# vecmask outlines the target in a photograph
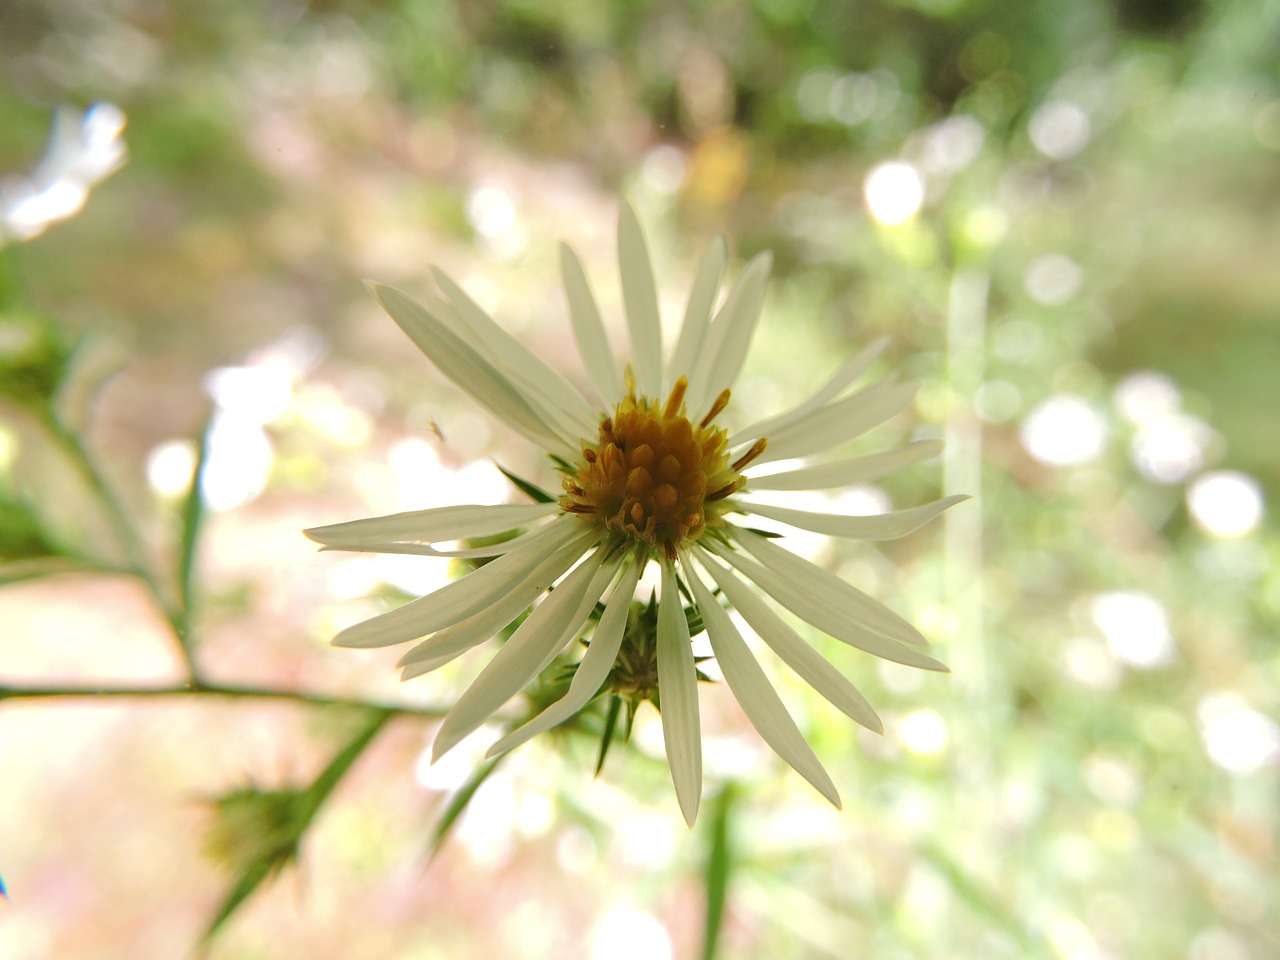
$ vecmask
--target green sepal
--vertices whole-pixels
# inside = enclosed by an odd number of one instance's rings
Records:
[[[557,501],[555,497],[531,482],[521,477],[494,461],[496,468],[518,489],[537,503],[553,503]]]
[[[578,467],[556,454],[552,453],[547,455],[555,465],[557,470],[566,475],[576,477],[578,472]]]
[[[601,742],[594,775],[598,777],[601,772],[616,729],[618,716],[622,705],[622,698],[615,695],[610,698],[609,708],[605,720],[605,726],[601,736]],[[629,722],[628,724],[628,737],[629,735]]]

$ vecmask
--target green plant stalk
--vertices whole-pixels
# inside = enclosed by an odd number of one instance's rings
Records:
[[[141,580],[153,597],[155,603],[171,627],[184,661],[193,680],[199,676],[190,643],[186,613],[154,570],[148,553],[122,504],[97,468],[80,438],[66,426],[53,410],[49,408],[42,417],[43,424],[57,444],[64,450],[101,505],[105,515],[126,557],[129,572]]]
[[[147,698],[206,696],[287,701],[322,707],[341,707],[380,710],[395,714],[441,719],[447,712],[446,708],[423,707],[373,702],[352,698],[337,697],[280,689],[192,681],[185,684],[159,687],[97,686],[22,686],[0,685],[0,704],[7,700],[110,697]]]

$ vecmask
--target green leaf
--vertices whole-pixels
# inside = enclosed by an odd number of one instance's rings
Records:
[[[0,587],[22,581],[69,573],[103,573],[119,575],[129,575],[133,572],[128,569],[87,559],[68,556],[54,556],[29,559],[0,564]]]
[[[706,863],[704,873],[704,888],[706,892],[706,900],[702,960],[714,960],[718,953],[725,906],[733,867],[731,828],[731,817],[736,798],[736,789],[733,783],[726,783],[716,799],[708,837]]]
[[[537,503],[555,503],[557,499],[533,483],[522,478],[507,469],[495,461],[495,466],[511,483]]]
[[[259,862],[246,869],[237,880],[217,911],[202,938],[202,944],[207,945],[241,905],[250,897],[263,882],[281,869],[282,865],[269,865]]]

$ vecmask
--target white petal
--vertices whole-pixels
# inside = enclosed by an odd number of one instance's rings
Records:
[[[433,276],[463,321],[467,323],[497,362],[496,366],[521,383],[526,393],[536,398],[546,408],[577,428],[578,432],[588,436],[595,430],[596,417],[580,393],[562,376],[525,345],[505,331],[446,274],[437,268],[433,268]]]
[[[572,458],[578,455],[577,447],[558,434],[526,396],[474,348],[450,330],[448,326],[403,292],[381,284],[369,283],[370,288],[383,308],[441,372],[507,425],[534,443]]]
[[[596,535],[590,532],[578,532],[572,529],[580,524],[552,524],[545,538],[503,556],[425,596],[340,632],[331,642],[336,646],[359,647],[380,647],[408,641],[442,629],[467,618],[496,602],[522,581],[542,561],[550,568],[562,563],[561,572],[585,549]],[[548,575],[546,586],[554,581],[556,574]]]
[[[588,431],[581,420],[575,420],[571,414],[530,381],[529,377],[513,373],[509,363],[500,362],[494,352],[460,316],[454,305],[440,296],[430,295],[425,298],[425,306],[432,315],[448,325],[453,333],[465,342],[501,376],[523,396],[538,419],[558,441],[557,453],[562,449],[580,450],[582,438],[595,430]]]
[[[969,495],[953,495],[917,507],[873,515],[855,516],[823,514],[780,507],[749,503],[738,499],[735,503],[743,510],[800,528],[835,537],[868,540],[890,540],[907,536],[954,505],[969,499]]]
[[[524,504],[477,505],[451,506],[364,519],[308,529],[303,532],[309,538],[330,548],[343,549],[369,549],[368,544],[427,543],[493,535],[519,528],[551,515],[560,509],[558,503],[532,505]]]
[[[698,560],[707,569],[731,604],[775,653],[799,676],[832,704],[858,723],[877,733],[883,733],[883,724],[870,704],[849,680],[783,621],[757,593],[741,581],[728,569],[712,561],[705,551],[699,551]]]
[[[532,567],[521,580],[494,602],[468,617],[436,632],[426,640],[416,645],[403,655],[396,665],[405,668],[402,680],[419,675],[439,666],[441,656],[450,659],[491,638],[529,608],[580,555],[566,551],[547,557]],[[436,664],[428,668],[421,666],[427,663]]]
[[[453,661],[473,647],[488,637],[484,637],[468,645],[454,644],[446,648],[442,648],[442,652],[430,659],[422,659],[402,668],[401,681],[404,682],[429,673]]]
[[[466,549],[440,550],[430,545],[415,543],[373,543],[355,547],[343,547],[351,551],[427,556],[445,558],[474,559],[500,556],[525,546],[541,533],[549,523],[539,527],[533,527],[514,537],[494,543]]]
[[[799,730],[731,620],[694,571],[690,563],[684,567],[699,610],[702,615],[716,660],[732,693],[754,727],[773,750],[807,780],[839,810],[841,806],[838,791]]]
[[[569,306],[572,325],[584,366],[602,400],[606,405],[615,403],[622,395],[622,388],[614,356],[584,270],[575,252],[565,244],[560,245],[562,278]]]
[[[606,548],[601,547],[586,559],[527,617],[446,715],[433,744],[433,760],[437,759],[475,729],[532,680],[550,651],[561,649],[582,626],[600,594],[588,597],[588,589],[600,568]]]
[[[908,644],[928,648],[928,642],[914,626],[880,601],[863,592],[831,572],[792,553],[769,538],[739,528],[735,530],[735,540],[748,550],[775,576],[819,597],[821,603],[832,606],[840,616],[885,636]]]
[[[604,561],[591,580],[578,610],[571,619],[573,627],[565,636],[560,644],[550,649],[531,677],[541,674],[560,654],[568,643],[580,634],[588,621],[591,613],[601,598],[609,593],[608,587],[615,578],[620,568],[621,561],[616,550],[611,557],[608,547],[601,547],[600,554],[609,558]]]
[[[633,209],[625,200],[620,207],[618,229],[618,254],[625,309],[632,347],[634,370],[641,394],[653,398],[662,392],[661,373],[662,338],[655,283],[650,259],[642,232]]]
[[[882,353],[889,340],[881,337],[847,360],[818,391],[803,402],[790,410],[758,422],[730,437],[729,444],[734,447],[777,432],[814,412],[836,397],[867,370]]]
[[[702,347],[727,257],[725,239],[718,235],[708,245],[699,262],[689,296],[679,336],[668,367],[668,381],[673,382],[681,376],[691,374],[695,361]],[[706,389],[700,387],[700,397]]]
[[[937,456],[944,446],[940,440],[926,439],[888,450],[831,463],[820,464],[764,476],[748,477],[748,490],[778,490],[787,491],[832,489],[873,481],[911,465]]]
[[[924,669],[947,672],[945,665],[915,649],[873,631],[860,622],[842,616],[840,610],[821,594],[805,586],[778,575],[776,570],[767,568],[715,542],[709,544],[710,549],[784,606],[801,618],[832,637],[880,658]]]
[[[764,453],[754,460],[757,464],[821,453],[839,446],[861,435],[891,418],[909,405],[919,387],[915,382],[899,383],[885,380],[812,413],[788,427],[768,435],[768,445]]]
[[[581,662],[576,668],[569,689],[564,696],[533,719],[501,739],[490,748],[486,756],[494,757],[512,750],[533,737],[562,723],[580,711],[597,693],[613,667],[620,649],[635,588],[641,572],[641,564],[632,564],[618,585],[614,588]]]
[[[698,420],[706,413],[720,391],[733,386],[740,372],[762,309],[767,281],[772,262],[772,253],[764,252],[753,258],[743,271],[709,329],[699,354],[690,382],[699,384],[700,389],[689,401],[689,408]]]
[[[688,825],[692,828],[697,816],[702,786],[702,764],[697,680],[688,627],[672,563],[663,561],[657,632],[658,681],[665,749],[679,805]]]

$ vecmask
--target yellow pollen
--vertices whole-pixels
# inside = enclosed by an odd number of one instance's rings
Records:
[[[688,418],[684,402],[688,386],[686,377],[678,378],[665,403],[636,396],[634,378],[624,374],[628,391],[611,415],[602,417],[596,442],[585,444],[575,472],[564,478],[565,495],[560,498],[561,509],[602,525],[621,537],[661,551],[673,560],[679,547],[722,523],[722,516],[733,508],[725,501],[746,483],[738,471],[765,448],[760,440],[736,463],[730,464],[726,432],[712,423],[729,402],[729,390],[722,391],[706,416],[695,426]]]

